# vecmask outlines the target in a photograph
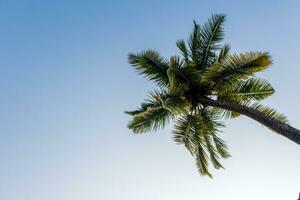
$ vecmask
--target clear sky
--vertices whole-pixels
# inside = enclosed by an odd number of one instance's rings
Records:
[[[264,199],[281,200],[296,199],[300,189],[300,147],[245,117],[227,122],[227,127],[222,135],[229,145],[233,157],[223,162],[226,170],[214,171],[214,179],[202,177],[197,173],[195,162],[183,146],[175,145],[171,138],[170,127],[158,132],[137,136],[132,134],[126,127],[129,117],[123,114],[123,110],[136,108],[153,85],[137,75],[127,62],[127,54],[150,48],[158,50],[166,57],[179,53],[175,46],[176,39],[187,38],[192,28],[193,18],[201,23],[207,20],[212,13],[223,13],[227,15],[225,27],[225,41],[230,43],[234,52],[241,52],[253,50],[269,51],[273,57],[274,65],[260,76],[268,79],[278,92],[265,103],[276,108],[287,115],[292,125],[300,128],[299,113],[300,57],[300,0],[265,0],[241,1],[225,0],[164,1],[154,0],[149,1],[59,0],[0,0],[0,200],[7,200],[160,200],[242,200]]]

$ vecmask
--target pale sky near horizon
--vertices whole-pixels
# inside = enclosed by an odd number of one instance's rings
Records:
[[[174,145],[170,126],[160,131],[143,135],[133,135],[126,127],[129,117],[123,114],[124,110],[136,108],[154,86],[134,71],[127,62],[127,53],[149,49],[156,49],[167,57],[179,53],[174,44],[179,39],[186,39],[191,31],[194,19],[201,23],[205,22],[212,13],[223,13],[227,15],[225,26],[225,41],[231,45],[233,52],[258,51],[268,51],[272,56],[274,64],[271,68],[258,76],[269,79],[277,93],[265,102],[287,115],[292,125],[300,129],[299,113],[300,59],[300,0],[267,0],[239,1],[235,0],[219,1],[215,0],[169,1],[142,1],[132,0],[116,1],[88,0],[84,1],[70,0],[0,0],[0,168],[0,200],[193,200],[296,200],[300,191],[300,146],[272,132],[250,119],[244,117],[226,122],[227,126],[222,136],[228,143],[232,157],[222,162],[227,170],[213,171],[214,179],[199,176],[193,159],[183,146]]]

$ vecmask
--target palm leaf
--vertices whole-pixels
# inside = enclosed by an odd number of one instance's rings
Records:
[[[128,127],[130,129],[135,133],[142,133],[150,131],[155,131],[160,128],[163,128],[169,120],[175,116],[175,115],[186,114],[190,108],[190,103],[183,97],[175,93],[171,94],[167,92],[169,91],[163,90],[156,90],[158,91],[151,92],[148,99],[147,98],[143,104],[142,102],[141,108],[134,111],[126,111],[127,114],[133,115],[133,119],[129,122]]]
[[[217,134],[212,134],[213,140],[215,144],[215,146],[219,155],[223,158],[227,158],[230,157],[230,156],[227,145],[226,145],[225,141],[218,137]]]
[[[202,79],[203,84],[209,84],[213,83],[214,85],[218,84],[221,85],[226,83],[235,81],[243,79],[248,79],[248,77],[253,75],[257,72],[263,71],[269,66],[271,65],[271,59],[268,53],[252,52],[243,54],[236,55],[232,55],[225,61],[216,63],[207,69],[203,74],[203,81]]]
[[[199,63],[199,59],[198,57],[200,45],[201,39],[201,30],[200,25],[195,22],[197,21],[194,21],[194,27],[193,31],[190,36],[188,40],[189,50],[190,48],[191,55],[190,55],[192,60],[194,61],[196,65],[201,64]]]
[[[275,109],[268,107],[262,105],[258,103],[255,103],[249,106],[250,107],[263,113],[268,116],[273,118],[279,121],[286,123],[288,123],[287,117],[286,116],[282,114],[277,112]]]
[[[214,147],[214,142],[213,142],[211,134],[205,134],[204,136],[206,148],[208,152],[210,155],[210,160],[213,165],[216,169],[224,168],[220,162],[219,161],[220,158],[217,151],[215,145]]]
[[[223,124],[217,121],[219,118],[218,113],[208,108],[199,108],[195,108],[190,114],[181,117],[176,121],[175,126],[173,133],[173,138],[176,143],[180,144],[184,144],[185,146],[192,155],[196,157],[196,163],[199,173],[206,176],[213,177],[209,171],[209,162],[211,162],[216,169],[223,168],[223,167],[219,161],[219,157],[225,158],[224,153],[227,147],[221,143],[216,144],[214,138],[217,133],[219,128],[223,127]]]
[[[174,115],[178,115],[185,114],[190,110],[191,106],[190,102],[187,101],[184,96],[181,95],[181,90],[175,90],[170,93],[170,91],[164,90],[156,90],[152,92],[150,92],[150,99],[152,99],[152,101],[156,101],[160,103],[162,107],[170,112]]]
[[[186,63],[190,62],[189,61],[190,52],[187,47],[184,40],[178,40],[176,43],[177,46],[181,52],[184,58]]]
[[[173,131],[174,137],[173,137],[175,142],[179,144],[184,144],[185,146],[192,155],[196,157],[196,165],[200,174],[206,176],[212,177],[211,173],[210,173],[208,168],[209,162],[209,157],[206,151],[205,150],[205,142],[203,139],[202,131],[199,127],[198,121],[194,115],[189,115],[184,117],[183,117],[178,120],[175,125],[175,130]]]
[[[170,65],[167,71],[167,73],[169,80],[169,90],[172,91],[176,90],[176,89],[179,85],[181,83],[185,81],[185,79],[184,75],[180,72],[183,64],[179,57],[177,56],[172,56],[170,59]]]
[[[230,49],[230,46],[227,44],[225,44],[220,50],[220,51],[217,58],[217,62],[220,62],[227,58],[228,58]]]
[[[240,113],[235,112],[219,108],[213,108],[213,109],[226,119],[232,119],[240,116]]]
[[[201,41],[200,60],[201,62],[200,69],[204,69],[209,65],[210,65],[215,57],[215,51],[219,49],[219,47],[218,43],[222,40],[224,35],[223,30],[223,24],[225,20],[225,15],[213,15],[207,23],[202,27],[201,32]]]
[[[148,50],[137,54],[129,54],[128,59],[130,64],[136,69],[138,73],[143,75],[149,79],[149,80],[153,81],[159,85],[160,86],[167,86],[169,83],[168,74],[167,76],[167,71],[169,64],[167,60],[160,56],[158,52],[152,50]]]
[[[271,84],[269,83],[265,80],[253,77],[245,81],[239,81],[232,85],[229,84],[225,84],[220,87],[217,92],[218,94],[218,98],[221,100],[226,100],[233,101],[241,103],[245,103],[253,101],[259,101],[263,100],[272,95],[275,91]]]
[[[208,158],[209,160],[207,153],[201,145],[199,145],[196,152],[196,165],[198,169],[198,172],[202,175],[208,176],[208,177],[212,178],[212,174],[209,172],[208,167]]]
[[[148,99],[147,98],[143,104],[142,102],[141,108],[138,109],[134,111],[126,111],[125,113],[132,115],[133,115],[133,119],[128,123],[128,128],[132,130],[135,133],[142,133],[150,131],[154,131],[160,128],[163,128],[169,120],[172,115],[172,113],[163,106],[163,100],[168,97],[166,96],[168,95],[166,91],[153,91],[155,92],[151,92]]]
[[[219,161],[220,156],[217,154],[219,154],[218,150],[217,150],[213,140],[213,136],[216,135],[220,128],[225,127],[222,123],[218,121],[220,117],[219,118],[219,114],[212,109],[207,108],[203,108],[199,110],[199,115],[201,119],[197,120],[199,121],[199,129],[201,130],[202,134],[202,140],[204,140],[205,149],[209,155],[210,161],[216,169],[223,168],[223,167]]]
[[[197,147],[197,143],[198,143],[195,139],[195,121],[193,116],[189,114],[181,117],[175,122],[173,133],[173,137],[174,141],[178,144],[184,144],[188,151],[193,155],[195,154],[195,151]]]
[[[128,128],[132,130],[135,133],[143,133],[151,131],[155,131],[159,129],[160,128],[162,128],[168,123],[171,116],[171,113],[167,110],[161,107],[160,108],[156,108],[149,110],[148,110],[142,114],[136,115],[133,118],[128,124]]]

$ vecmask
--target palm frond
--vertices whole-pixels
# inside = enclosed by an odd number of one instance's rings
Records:
[[[202,147],[196,156],[197,164],[199,172],[212,177],[208,169],[208,165],[204,166],[207,161],[201,161],[201,159],[206,159],[206,157],[209,157],[209,160],[213,165],[216,169],[224,168],[223,167],[219,160],[221,158],[219,157],[226,158],[229,156],[226,153],[227,146],[223,143],[216,143],[214,138],[217,138],[217,134],[220,128],[224,127],[224,124],[218,121],[220,117],[218,112],[212,109],[204,107],[198,111],[198,128],[201,133],[199,136],[201,138],[198,140],[202,142],[200,144]],[[201,156],[199,153],[201,152],[205,154]]]
[[[128,114],[134,116],[142,114],[152,109],[158,109],[162,107],[162,105],[161,101],[159,101],[152,96],[150,92],[150,98],[146,99],[141,105],[141,107],[136,110],[130,111],[125,111],[125,114]]]
[[[163,91],[156,91],[149,94],[150,97],[143,102],[140,108],[134,111],[126,111],[125,113],[132,115],[133,115],[133,119],[128,123],[128,128],[132,130],[135,133],[142,133],[150,131],[154,131],[165,126],[167,122],[169,122],[170,118],[173,114],[168,110],[164,108],[162,99],[166,98],[167,94],[167,92]]]
[[[225,20],[225,15],[213,15],[206,24],[202,27],[201,32],[201,40],[200,44],[201,48],[200,53],[200,60],[201,62],[200,69],[205,69],[208,65],[212,64],[213,61],[215,57],[215,51],[219,49],[220,48],[218,42],[220,42],[223,38],[224,34],[223,29],[223,24]]]
[[[188,151],[193,155],[195,155],[195,151],[198,145],[198,143],[195,137],[195,122],[194,117],[190,114],[186,114],[188,115],[181,116],[175,123],[173,133],[173,137],[174,141],[178,144],[184,144]]]
[[[150,80],[155,82],[156,83],[160,86],[166,86],[169,84],[169,80],[167,74],[167,70],[169,65],[168,61],[159,55],[159,53],[153,50],[149,50],[136,54],[129,54],[128,59],[130,64],[136,69],[139,74],[143,75],[149,79]]]
[[[211,178],[212,178],[212,174],[209,172],[208,167],[208,162],[209,158],[206,151],[204,149],[201,145],[199,145],[196,152],[196,165],[198,169],[198,172],[202,175],[207,176]]]
[[[199,60],[198,55],[200,46],[201,38],[201,29],[200,25],[195,22],[197,21],[194,21],[194,27],[193,31],[190,36],[188,40],[189,50],[190,48],[191,55],[190,55],[192,60],[196,63],[196,65],[201,63],[198,63]]]
[[[258,103],[255,103],[249,106],[250,107],[265,114],[266,115],[275,119],[282,122],[287,123],[288,123],[287,117],[286,116],[282,114],[277,112],[275,109],[268,107],[262,105]]]
[[[214,147],[214,143],[212,139],[213,139],[211,135],[212,134],[208,134],[204,135],[204,136],[206,148],[210,156],[210,160],[213,165],[216,169],[224,168],[220,162],[219,161],[220,158],[217,151],[215,145]]]
[[[176,43],[177,46],[181,52],[184,58],[186,63],[190,62],[189,61],[190,51],[188,49],[184,40],[178,40]]]
[[[228,152],[228,147],[224,140],[223,140],[216,135],[218,134],[214,134],[212,135],[213,139],[213,140],[215,144],[215,146],[219,155],[223,158],[227,158],[230,157],[229,150]]]
[[[229,58],[225,61],[216,63],[210,67],[206,69],[206,70],[203,74],[203,81],[202,79],[203,84],[212,84],[210,83],[219,84],[223,84],[229,82],[243,79],[247,79],[251,76],[258,72],[265,70],[269,66],[272,64],[271,59],[268,53],[262,52],[264,53],[256,52],[246,53],[237,55],[237,54],[229,56]]]
[[[179,83],[182,82],[182,74],[180,72],[181,69],[183,64],[178,56],[172,56],[170,59],[170,65],[167,71],[167,73],[169,80],[169,90],[171,91],[175,90],[178,86]]]
[[[136,115],[133,118],[128,124],[128,128],[132,130],[134,134],[135,133],[143,133],[151,131],[155,131],[159,129],[160,128],[162,128],[168,123],[171,116],[171,113],[167,110],[161,107],[160,108],[156,108],[154,109],[148,110],[142,114]]]
[[[259,101],[263,100],[272,95],[275,91],[271,84],[269,83],[265,80],[253,77],[245,81],[239,81],[232,85],[228,84],[225,84],[218,88],[218,98],[221,100],[228,100],[243,103],[254,101]]]
[[[170,59],[169,63],[169,67],[167,71],[168,79],[169,77],[169,84],[168,88],[171,93],[176,90],[181,89],[185,88],[183,87],[188,87],[188,84],[192,81],[200,80],[200,76],[196,69],[187,67],[186,63],[178,56],[172,56]]]
[[[150,93],[149,98],[145,100],[142,104],[140,108],[134,111],[126,111],[125,113],[132,115],[133,119],[129,122],[128,127],[130,129],[135,133],[142,133],[150,131],[155,131],[160,128],[163,128],[174,116],[179,115],[186,114],[189,110],[191,106],[189,102],[183,97],[178,94],[173,93],[173,94],[168,93],[168,91],[164,90],[158,90]]]
[[[202,119],[197,120],[199,121],[199,128],[202,132],[202,136],[201,140],[203,140],[205,149],[209,155],[209,159],[213,166],[217,169],[223,168],[223,167],[219,161],[220,156],[218,151],[213,140],[214,135],[218,133],[220,128],[224,127],[224,124],[218,121],[220,117],[219,114],[212,109],[207,108],[203,108],[199,110],[199,114],[198,116]]]
[[[225,44],[220,50],[220,51],[217,58],[217,62],[220,62],[225,59],[229,56],[230,46],[227,44]]]
[[[219,108],[213,108],[213,109],[226,119],[232,119],[240,116],[240,113],[235,112]]]
[[[199,174],[208,176],[212,177],[209,171],[209,162],[211,162],[216,169],[223,168],[223,167],[219,161],[219,157],[225,158],[224,152],[227,147],[221,143],[216,143],[214,138],[219,130],[219,128],[223,127],[223,124],[216,120],[220,119],[219,118],[218,113],[208,108],[196,108],[193,112],[181,117],[176,121],[175,126],[173,133],[173,137],[174,141],[178,144],[184,144],[185,146],[192,155],[196,157],[196,164],[198,168]]]
[[[187,101],[184,96],[181,95],[181,90],[175,90],[170,93],[169,91],[165,90],[156,90],[152,92],[150,92],[150,99],[154,100],[160,103],[164,109],[168,110],[170,112],[174,115],[180,115],[185,114],[190,110],[191,106],[190,102]]]

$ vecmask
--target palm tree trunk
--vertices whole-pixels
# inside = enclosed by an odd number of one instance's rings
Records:
[[[208,98],[201,97],[199,100],[204,105],[220,108],[240,113],[241,114],[249,117],[255,120],[276,132],[289,139],[300,145],[300,130],[297,129],[287,124],[277,120],[257,110],[237,103],[225,101],[220,101]]]

